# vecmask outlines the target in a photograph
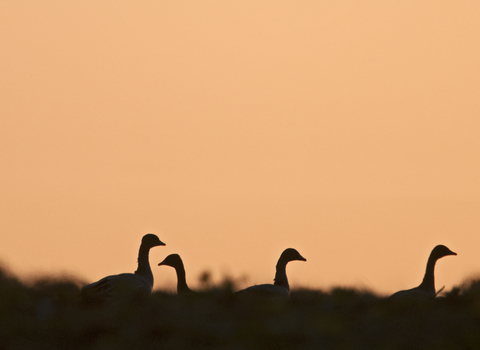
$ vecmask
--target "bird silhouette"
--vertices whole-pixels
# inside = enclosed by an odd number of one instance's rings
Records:
[[[116,275],[111,275],[103,278],[98,281],[85,286],[81,289],[81,293],[85,298],[103,300],[118,297],[122,295],[134,295],[149,296],[152,290],[154,281],[149,262],[149,253],[150,249],[156,246],[163,246],[165,245],[155,234],[145,234],[142,239],[138,256],[138,265],[137,270],[133,273],[124,273]]]
[[[297,260],[300,261],[306,261],[306,259],[300,255],[298,251],[292,248],[288,248],[283,251],[276,265],[276,272],[273,284],[267,284],[255,285],[239,291],[235,293],[237,295],[241,297],[265,297],[273,299],[288,300],[290,299],[290,289],[286,273],[286,266],[288,262]]]
[[[158,264],[160,266],[164,265],[165,266],[169,266],[174,268],[176,272],[177,278],[177,295],[181,295],[193,293],[193,292],[188,286],[186,280],[186,274],[183,262],[181,258],[178,254],[169,254],[163,261]]]
[[[407,290],[399,291],[393,294],[389,298],[390,300],[409,299],[431,299],[435,298],[436,294],[434,276],[434,271],[435,265],[437,260],[445,256],[452,255],[458,255],[452,251],[444,245],[437,245],[432,251],[428,259],[426,270],[422,283],[417,287]]]

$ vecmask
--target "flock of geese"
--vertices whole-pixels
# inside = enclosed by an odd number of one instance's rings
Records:
[[[81,294],[85,297],[104,300],[114,298],[119,296],[127,291],[146,296],[151,296],[154,280],[152,271],[149,262],[149,252],[151,248],[166,245],[155,235],[150,233],[143,236],[138,255],[138,269],[133,273],[126,273],[104,277],[98,281],[85,286],[81,290]],[[290,300],[290,289],[286,273],[286,267],[289,261],[307,261],[297,250],[288,247],[282,253],[276,265],[276,272],[273,284],[255,285],[234,293],[243,297],[256,296],[277,299]],[[421,284],[417,287],[407,290],[403,290],[395,293],[388,298],[395,300],[410,298],[434,299],[440,291],[436,293],[434,278],[434,269],[437,260],[447,255],[458,255],[443,245],[438,245],[432,251],[428,260],[425,275]],[[177,277],[177,293],[181,295],[195,293],[187,286],[185,268],[182,260],[178,254],[171,254],[157,265],[174,267]]]

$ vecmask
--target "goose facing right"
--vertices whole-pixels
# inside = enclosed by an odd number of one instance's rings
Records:
[[[243,297],[265,297],[273,299],[290,300],[290,290],[286,272],[286,265],[291,261],[306,261],[306,259],[296,250],[292,248],[287,248],[282,253],[276,265],[276,272],[273,284],[269,284],[255,285],[236,292],[237,295]]]
[[[175,269],[177,277],[177,293],[178,295],[194,293],[188,286],[186,280],[186,274],[183,262],[181,258],[178,254],[169,254],[163,261],[158,264],[159,266],[163,265],[172,267]]]
[[[389,297],[390,300],[409,299],[434,299],[436,296],[435,284],[434,279],[434,271],[435,265],[437,260],[445,256],[452,255],[458,255],[452,251],[444,245],[437,245],[432,251],[428,259],[426,270],[422,283],[417,287],[408,290],[404,290],[396,292]]]
[[[154,281],[149,262],[149,253],[150,249],[156,246],[164,246],[165,244],[154,234],[150,234],[143,235],[138,255],[138,269],[133,273],[124,273],[116,275],[111,275],[103,278],[98,281],[82,287],[81,292],[82,296],[92,300],[104,300],[114,298],[132,293],[136,295],[150,295],[152,290]]]

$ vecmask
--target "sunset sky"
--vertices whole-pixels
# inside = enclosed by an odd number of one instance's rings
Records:
[[[337,285],[363,287],[387,294],[420,284],[428,256],[435,245],[443,244],[459,254],[436,263],[436,287],[449,289],[480,272],[480,1],[181,1],[1,1],[0,6],[0,233],[0,262],[22,277],[66,273],[90,283],[112,273],[134,272],[141,237],[151,231],[167,244],[151,250],[150,257],[156,288],[171,289],[175,283],[174,270],[156,265],[172,252],[182,255],[191,287],[198,288],[198,275],[208,269],[216,282],[225,276],[248,277],[241,286],[273,282],[276,261],[284,248],[295,247],[308,261],[288,264],[287,272],[291,287],[329,288]]]

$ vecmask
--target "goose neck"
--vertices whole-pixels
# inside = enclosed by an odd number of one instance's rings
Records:
[[[432,290],[435,294],[435,289],[434,272],[435,266],[437,259],[434,255],[430,255],[427,264],[425,275],[422,282],[420,286],[423,289]]]
[[[286,272],[286,268],[287,262],[280,259],[277,264],[276,267],[276,272],[274,280],[274,285],[281,286],[289,290],[289,286],[287,277]]]
[[[177,293],[179,294],[191,291],[187,284],[186,279],[186,273],[183,264],[180,265],[175,267],[176,272],[177,276]]]
[[[153,287],[153,274],[150,267],[149,260],[149,254],[150,248],[148,248],[141,246],[139,251],[138,258],[138,267],[135,273],[147,279]]]

